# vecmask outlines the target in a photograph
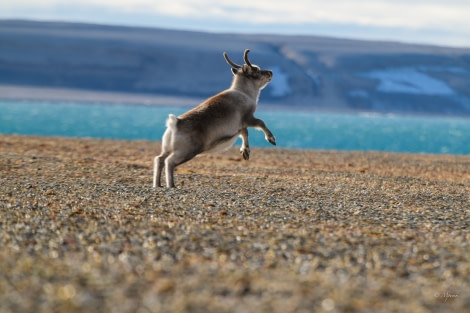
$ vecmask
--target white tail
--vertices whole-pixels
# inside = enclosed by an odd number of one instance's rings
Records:
[[[177,117],[175,115],[171,114],[169,114],[169,116],[166,122],[166,126],[167,128],[176,129]]]
[[[268,70],[262,70],[257,65],[253,65],[248,59],[248,48],[244,53],[245,65],[239,65],[231,61],[225,52],[224,57],[228,64],[232,66],[234,78],[230,88],[208,99],[198,106],[178,117],[170,114],[166,124],[167,128],[162,139],[162,153],[154,159],[153,187],[160,186],[161,174],[164,165],[165,167],[166,183],[167,187],[174,187],[174,169],[179,165],[188,161],[199,154],[217,151],[230,147],[239,135],[242,139],[242,145],[240,151],[244,159],[248,160],[250,155],[247,127],[254,127],[263,131],[267,141],[274,145],[276,144],[275,138],[263,121],[254,117],[260,92],[272,79],[272,72]]]

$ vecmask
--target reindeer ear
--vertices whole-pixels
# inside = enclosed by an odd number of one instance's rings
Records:
[[[235,75],[238,73],[239,69],[235,68],[231,68],[232,73]]]
[[[253,69],[251,65],[244,64],[243,67],[243,71],[246,73],[250,73],[254,70]]]

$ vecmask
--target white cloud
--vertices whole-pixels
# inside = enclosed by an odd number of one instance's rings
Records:
[[[269,24],[284,24],[295,25],[324,23],[329,24],[354,25],[374,27],[421,29],[438,30],[444,32],[470,32],[470,1],[466,0],[359,0],[355,1],[345,0],[255,0],[239,0],[230,2],[217,0],[136,0],[132,1],[126,0],[13,0],[15,1],[0,1],[0,18],[42,18],[65,19],[72,17],[76,20],[90,21],[91,17],[98,20],[100,11],[107,11],[108,17],[114,13],[118,15],[126,14],[131,21],[132,16],[155,16],[157,26],[159,17],[172,18],[183,18],[198,21],[200,25],[211,21],[215,23],[260,25]],[[89,16],[91,11],[96,11],[96,17]]]
[[[158,14],[179,17],[220,17],[253,23],[279,22],[286,23],[327,22],[339,23],[370,24],[384,26],[401,26],[420,27],[426,25],[454,25],[458,23],[470,25],[470,2],[459,0],[435,1],[371,0],[361,0],[357,1],[343,0],[316,1],[308,0],[239,0],[228,3],[217,0],[201,0],[197,1],[189,0],[89,0],[58,0],[16,0],[14,1],[1,1],[0,9],[5,12],[19,10],[34,10],[38,8],[44,9],[58,7],[85,7],[89,6],[104,7],[112,10],[139,13],[147,13],[152,12]]]
[[[268,23],[334,23],[368,25],[392,27],[410,27],[417,28],[428,27],[439,28],[470,27],[470,1],[418,1],[364,0],[357,1],[343,0],[316,1],[306,0],[256,0],[239,0],[228,4],[219,0],[201,0],[197,1],[183,0],[140,0],[131,2],[119,0],[81,0],[76,3],[85,3],[105,5],[118,9],[142,13],[151,10],[155,13],[178,17],[197,18],[216,18],[255,24]]]

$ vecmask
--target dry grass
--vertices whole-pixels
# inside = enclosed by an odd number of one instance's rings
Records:
[[[470,305],[470,157],[392,154],[367,152],[293,151],[277,149],[253,149],[250,162],[243,161],[235,148],[223,154],[197,158],[178,168],[176,176],[177,189],[151,189],[152,159],[158,152],[159,144],[150,142],[8,136],[0,136],[0,312],[359,312],[465,312]]]

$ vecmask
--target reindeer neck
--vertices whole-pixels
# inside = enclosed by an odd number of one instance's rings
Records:
[[[245,94],[249,97],[252,98],[257,104],[260,93],[260,89],[255,85],[255,83],[246,78],[242,77],[235,76],[232,83],[231,88],[232,90],[236,90]]]

